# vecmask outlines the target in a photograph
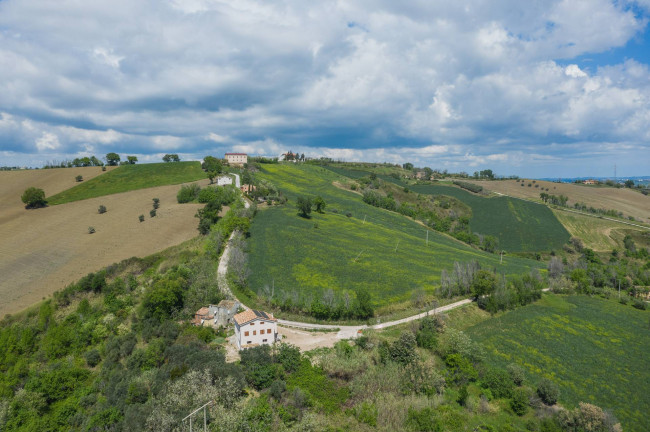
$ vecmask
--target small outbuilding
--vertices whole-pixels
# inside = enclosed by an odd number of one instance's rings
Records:
[[[210,305],[209,308],[212,313],[214,317],[214,322],[215,326],[220,327],[226,327],[233,323],[233,318],[237,312],[240,306],[239,302],[235,300],[222,300],[216,305]]]
[[[266,344],[269,345],[273,344],[278,338],[277,327],[277,320],[272,314],[251,309],[250,309],[235,315],[233,319],[235,326],[235,338],[238,350],[240,350]]]

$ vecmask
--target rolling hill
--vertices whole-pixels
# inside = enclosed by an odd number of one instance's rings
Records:
[[[339,176],[321,167],[309,165],[264,165],[260,176],[276,185],[290,200],[288,205],[272,207],[259,212],[251,228],[250,247],[250,288],[257,293],[265,286],[274,287],[276,297],[293,296],[307,302],[314,296],[320,296],[328,288],[338,295],[349,294],[353,299],[356,291],[367,288],[376,306],[381,307],[409,300],[413,291],[421,289],[432,294],[443,269],[451,271],[455,261],[465,263],[476,259],[483,266],[496,268],[507,273],[522,273],[543,265],[539,262],[506,256],[501,265],[499,256],[477,250],[447,236],[429,230],[428,241],[425,227],[396,213],[365,205],[357,194],[336,188],[332,184]],[[323,215],[313,212],[311,219],[299,218],[295,205],[296,197],[301,196],[322,196],[328,204]]]

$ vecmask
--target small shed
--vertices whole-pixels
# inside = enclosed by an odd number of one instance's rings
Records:
[[[216,305],[210,305],[209,309],[214,318],[214,322],[215,326],[226,327],[233,323],[233,318],[241,306],[239,302],[235,300],[223,300]]]

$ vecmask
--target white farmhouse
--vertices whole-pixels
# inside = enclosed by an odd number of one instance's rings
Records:
[[[228,176],[221,176],[217,178],[216,183],[219,186],[230,185],[234,182],[233,181],[232,177]]]
[[[277,338],[277,320],[272,314],[268,314],[262,311],[249,309],[234,316],[233,318],[235,325],[235,337],[238,349],[240,350],[253,347],[264,344],[273,344]]]

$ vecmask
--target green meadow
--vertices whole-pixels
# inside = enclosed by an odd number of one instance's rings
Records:
[[[152,187],[183,183],[205,179],[206,175],[201,168],[200,162],[188,162],[160,163],[145,164],[123,165],[94,178],[83,182],[74,187],[47,198],[50,205],[54,205],[130,191]]]
[[[467,333],[486,348],[490,361],[503,366],[514,361],[525,368],[532,383],[545,376],[556,382],[561,390],[560,401],[570,407],[575,406],[581,401],[595,404],[605,409],[612,409],[626,431],[650,431],[650,418],[647,411],[650,406],[650,370],[647,365],[650,354],[650,312],[638,310],[611,300],[581,296],[561,296],[549,294],[536,303],[488,319],[468,328]]]
[[[320,294],[327,288],[339,293],[348,291],[354,299],[354,291],[364,288],[371,292],[374,304],[379,307],[410,299],[412,291],[420,288],[431,294],[439,281],[441,270],[452,271],[455,260],[462,263],[477,260],[484,266],[508,273],[523,273],[542,265],[537,261],[505,256],[501,265],[498,256],[474,249],[448,236],[429,230],[427,245],[425,227],[398,214],[370,206],[362,202],[357,194],[334,187],[332,183],[339,176],[324,168],[308,165],[279,165],[264,165],[260,176],[274,183],[290,200],[287,205],[268,208],[258,213],[253,222],[249,242],[251,275],[249,279],[249,287],[256,292],[265,285],[274,286],[276,295],[281,291],[297,293],[305,298]],[[323,215],[313,212],[310,220],[300,217],[295,206],[295,197],[321,195],[328,204]]]
[[[549,251],[560,248],[569,240],[570,235],[553,213],[547,206],[519,199],[508,197],[485,198],[453,186],[437,185],[409,185],[409,189],[417,193],[429,195],[447,195],[458,199],[471,207],[472,211],[470,226],[473,232],[485,235],[492,235],[498,239],[500,248],[507,251],[516,252]],[[355,179],[368,175],[369,171],[327,166],[328,170],[347,177]],[[404,183],[389,176],[378,174],[378,177],[402,186]]]
[[[519,199],[508,197],[485,198],[475,195],[456,187],[433,185],[416,185],[410,188],[415,192],[425,194],[439,194],[453,196],[471,207],[472,215],[470,226],[473,231],[481,234],[492,235],[498,238],[500,248],[514,252],[540,251],[548,251],[561,248],[569,239],[570,235],[553,213],[547,206]]]

